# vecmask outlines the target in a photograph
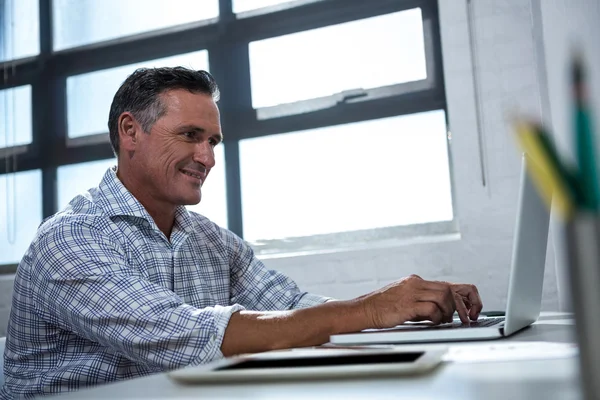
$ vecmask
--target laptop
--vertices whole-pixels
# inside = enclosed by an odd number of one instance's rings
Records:
[[[529,326],[538,319],[541,307],[542,292],[549,224],[549,213],[526,171],[527,156],[524,154],[521,169],[519,198],[508,291],[507,308],[504,317],[480,317],[477,322],[473,322],[469,325],[463,325],[457,318],[451,323],[435,325],[429,322],[407,323],[389,329],[370,329],[355,333],[338,334],[330,336],[330,343],[337,345],[414,343],[483,340],[507,337]]]

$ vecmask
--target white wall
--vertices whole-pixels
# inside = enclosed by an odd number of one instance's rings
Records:
[[[538,80],[539,47],[536,42],[536,33],[543,28],[536,25],[537,16],[531,2],[553,3],[557,0],[473,0],[471,7],[474,23],[471,28],[475,52],[471,54],[467,0],[439,0],[444,67],[449,116],[452,134],[451,151],[453,164],[456,211],[459,217],[461,237],[457,240],[441,240],[400,247],[264,260],[267,266],[289,274],[306,290],[339,298],[352,298],[411,273],[417,273],[425,278],[476,283],[479,287],[486,309],[504,309],[505,305],[514,224],[516,212],[520,158],[505,119],[505,111],[517,108],[535,116],[543,116],[546,89],[544,79]],[[553,247],[549,246],[542,307],[547,310],[559,309]],[[5,322],[8,312],[12,283],[6,278],[0,281],[0,320]],[[478,131],[481,135],[487,186],[482,186],[479,162]],[[551,37],[556,24],[543,27],[546,37]],[[562,0],[561,4],[572,4],[575,0]],[[5,326],[0,322],[0,335]],[[600,37],[597,25],[595,38]],[[555,55],[551,52],[546,52],[549,58]],[[474,72],[478,83],[474,86]],[[478,130],[478,113],[481,124]],[[560,17],[559,9],[554,17]]]

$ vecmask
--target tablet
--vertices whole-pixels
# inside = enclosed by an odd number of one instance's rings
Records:
[[[408,349],[363,349],[358,350],[348,349],[320,348],[278,351],[226,358],[202,365],[185,368],[169,372],[168,376],[176,382],[192,384],[197,383],[205,383],[261,381],[304,379],[353,378],[364,376],[386,376],[420,374],[431,370],[441,363],[442,357],[446,352],[446,348],[412,348]]]

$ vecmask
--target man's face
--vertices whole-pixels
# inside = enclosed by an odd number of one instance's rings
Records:
[[[201,187],[215,163],[214,148],[222,139],[218,107],[210,95],[190,93],[186,90],[172,90],[161,94],[161,100],[167,112],[155,122],[149,134],[144,133],[136,136],[135,150],[131,158],[133,172],[150,198],[159,204],[178,205],[198,204],[201,199]]]

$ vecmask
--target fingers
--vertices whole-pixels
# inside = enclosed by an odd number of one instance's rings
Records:
[[[428,320],[432,321],[435,325],[442,323],[444,318],[443,314],[441,310],[436,303],[430,302],[419,302],[414,304],[413,315],[414,316],[411,320],[417,321]]]
[[[478,319],[479,315],[483,308],[483,305],[480,297],[478,293],[476,293],[476,298],[472,299],[472,297],[469,297],[469,298],[471,302],[470,315],[471,319],[475,321]]]
[[[440,311],[441,315],[441,322],[452,322],[455,309],[456,308],[454,299],[454,295],[448,287],[448,290],[436,289],[421,290],[416,293],[416,301],[421,302],[429,302],[435,304]]]
[[[464,299],[463,298],[460,294],[456,293],[454,294],[455,300],[456,310],[459,316],[462,323],[464,324],[468,324],[470,323],[469,316],[469,312],[468,307],[465,303]]]
[[[457,311],[462,322],[467,324],[471,320],[476,321],[478,318],[483,306],[477,287],[470,284],[450,284],[446,282],[428,281],[422,280],[420,286],[426,291],[443,293],[441,298],[431,294],[423,296],[423,300],[435,302],[442,311],[443,315],[443,320],[448,322],[452,320],[449,314],[451,312]]]
[[[438,304],[443,311],[447,318],[444,322],[452,322],[453,318],[454,311],[457,310],[457,307],[454,294],[455,294],[451,287],[451,284],[446,282],[432,281],[423,281],[423,288],[428,291],[435,293],[440,293],[443,297],[438,300]]]
[[[470,304],[469,311],[469,317],[473,320],[477,320],[483,306],[477,287],[475,285],[465,284],[452,284],[452,290],[456,293],[467,299]]]

